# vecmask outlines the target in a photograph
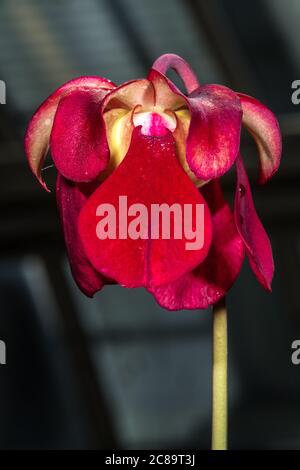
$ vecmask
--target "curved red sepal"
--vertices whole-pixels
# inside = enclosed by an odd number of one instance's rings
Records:
[[[236,161],[237,175],[237,186],[235,196],[234,208],[235,214],[235,222],[238,230],[245,244],[250,265],[258,280],[266,290],[271,291],[271,286],[274,270],[274,264],[271,245],[269,238],[256,212],[253,201],[249,182],[241,156],[239,155]]]
[[[107,165],[109,160],[109,150],[107,142],[104,122],[100,114],[101,102],[104,96],[105,92],[85,91],[76,90],[61,99],[58,105],[54,120],[50,141],[50,148],[52,157],[56,167],[61,174],[66,178],[72,181],[79,182],[89,182],[94,180]]]
[[[141,130],[138,126],[133,132],[131,143],[127,154],[122,162],[117,168],[91,196],[82,210],[79,219],[79,232],[86,253],[90,261],[97,270],[110,278],[114,279],[120,284],[127,287],[134,287],[158,285],[174,280],[188,271],[192,269],[206,257],[211,241],[211,220],[208,208],[204,200],[182,169],[176,158],[174,139],[169,132],[162,136],[146,136],[141,134]],[[170,239],[162,239],[160,231],[159,239],[148,239],[150,231],[151,221],[144,235],[146,239],[128,237],[126,225],[124,239],[120,237],[119,226],[123,232],[125,226],[117,220],[116,239],[99,239],[96,232],[96,228],[99,220],[95,213],[101,204],[109,204],[118,210],[120,201],[118,196],[127,196],[127,207],[136,204],[142,204],[146,209],[149,216],[153,204],[166,204],[170,207],[174,204],[191,204],[195,210],[195,204],[203,204],[204,212],[204,240],[202,248],[191,250],[186,249],[187,238],[175,239],[172,229]],[[129,223],[133,220],[129,215]]]
[[[282,143],[281,134],[278,121],[273,113],[259,101],[252,97],[239,93],[243,114],[243,123],[255,140],[259,152],[260,162],[259,183],[263,184],[269,180],[278,169],[281,159]]]
[[[224,199],[220,184],[218,180],[213,180],[201,189],[201,191],[207,202],[212,215],[213,233],[211,248],[205,260],[194,270],[186,274],[176,281],[163,286],[150,289],[156,300],[161,306],[169,310],[206,308],[216,303],[219,299],[223,297],[231,287],[239,273],[244,259],[244,245],[238,233],[234,223],[233,215],[229,206]]]
[[[45,183],[42,178],[41,171],[44,160],[48,151],[50,136],[54,118],[60,99],[67,94],[75,90],[99,90],[105,93],[116,86],[113,83],[105,78],[93,76],[87,76],[81,77],[71,80],[63,85],[54,92],[40,105],[30,121],[26,131],[25,140],[25,150],[29,165],[32,171],[44,188],[49,191]]]
[[[152,83],[154,90],[154,104],[163,110],[170,110],[174,111],[183,107],[187,108],[188,105],[186,96],[176,87],[174,83],[156,69],[150,69],[148,76],[149,81]]]
[[[191,121],[187,141],[187,161],[191,169],[197,177],[204,180],[208,180],[222,176],[233,164],[239,151],[242,114],[239,97],[233,91],[226,87],[219,85],[206,85],[201,87],[196,91],[189,95],[188,100],[191,116]]]

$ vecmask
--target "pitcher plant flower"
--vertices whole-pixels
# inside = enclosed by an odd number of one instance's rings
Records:
[[[190,66],[181,57],[167,53],[156,60],[146,78],[129,81],[119,86],[102,77],[81,77],[68,82],[54,92],[38,109],[30,121],[26,134],[25,147],[29,165],[43,187],[48,190],[42,176],[43,163],[49,149],[58,172],[56,194],[71,269],[75,280],[82,291],[91,297],[106,284],[117,283],[125,287],[145,287],[162,307],[170,310],[206,308],[223,298],[238,276],[246,253],[252,270],[263,288],[270,290],[274,267],[271,245],[267,234],[256,212],[247,175],[240,152],[240,137],[242,124],[248,130],[257,144],[260,166],[259,183],[266,183],[278,169],[281,153],[281,136],[277,120],[271,111],[256,99],[234,91],[222,85],[200,85]],[[150,210],[156,204],[203,206],[203,244],[192,251],[185,248],[189,237],[152,238],[141,232],[135,239],[122,235],[99,240],[95,228],[98,222],[97,209],[103,203],[115,207],[125,194],[128,205],[140,205]],[[233,211],[223,196],[220,178],[235,165],[237,180]],[[170,67],[177,72],[185,85],[186,93],[181,92],[165,75]],[[192,224],[195,230],[194,214]]]

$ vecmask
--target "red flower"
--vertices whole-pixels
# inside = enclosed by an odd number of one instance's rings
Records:
[[[221,85],[200,85],[188,64],[178,56],[170,54],[160,57],[154,64],[147,78],[129,82],[117,87],[110,81],[97,77],[82,77],[66,83],[48,98],[35,113],[27,129],[25,145],[30,166],[42,185],[47,188],[41,177],[41,168],[49,146],[58,172],[57,185],[57,199],[72,271],[77,284],[86,295],[93,296],[104,284],[117,282],[126,287],[146,287],[163,307],[173,310],[184,308],[205,308],[219,300],[229,289],[238,275],[246,252],[252,269],[258,280],[266,289],[270,290],[274,267],[270,242],[254,208],[248,178],[239,152],[241,125],[244,124],[256,141],[260,159],[260,183],[266,182],[278,169],[281,153],[281,136],[276,118],[265,106],[253,98],[237,93]],[[121,220],[117,222],[118,236],[100,240],[96,234],[97,208],[103,203],[116,207],[124,194],[128,204],[139,204],[150,211],[153,204],[167,204],[169,208],[177,204],[204,207],[204,230],[202,246],[192,250],[186,250],[187,235],[167,239],[143,236],[134,239],[121,235]],[[219,180],[235,163],[237,173],[237,186],[233,213],[224,199]],[[187,96],[180,92],[165,74],[170,67],[176,70],[186,84]]]

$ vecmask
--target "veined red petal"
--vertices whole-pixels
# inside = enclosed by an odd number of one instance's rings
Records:
[[[205,260],[197,267],[174,282],[164,285],[149,289],[154,296],[157,302],[163,307],[170,310],[206,308],[215,303],[226,294],[233,284],[239,273],[244,259],[244,244],[236,229],[232,213],[229,206],[224,199],[220,184],[218,180],[213,180],[200,190],[207,202],[212,215],[213,235],[210,250]]]
[[[61,99],[58,105],[53,124],[50,141],[50,149],[53,160],[59,172],[66,178],[75,182],[86,182],[93,181],[107,166],[109,159],[109,149],[106,137],[105,125],[100,112],[101,102],[104,96],[104,91],[87,91],[75,90],[70,93]]]
[[[271,291],[271,286],[274,270],[274,264],[271,245],[269,238],[256,212],[253,201],[249,182],[241,156],[239,155],[236,161],[237,175],[237,184],[234,207],[235,213],[235,222],[238,230],[245,244],[250,265],[258,280],[266,290]]]
[[[256,99],[246,95],[239,93],[243,114],[243,123],[254,139],[258,148],[260,160],[260,167],[259,182],[264,183],[268,181],[278,169],[281,159],[282,143],[281,134],[278,122],[274,114],[269,109]]]
[[[79,287],[87,296],[91,297],[105,285],[105,278],[95,270],[88,260],[84,252],[80,238],[78,233],[77,224],[79,213],[91,192],[95,189],[94,183],[91,183],[79,185],[68,181],[58,173],[56,190],[57,200],[61,221],[64,233],[65,242],[71,269],[74,279]]]
[[[170,132],[159,136],[146,136],[141,133],[141,127],[136,127],[133,132],[131,143],[127,154],[121,163],[116,169],[91,196],[82,210],[79,219],[79,232],[86,253],[90,261],[97,270],[110,278],[127,287],[134,287],[158,285],[175,279],[196,266],[206,257],[211,241],[211,221],[208,208],[204,200],[182,169],[176,158],[174,139]],[[160,229],[158,239],[154,239],[150,231],[155,226],[150,216],[153,204],[166,204],[170,209],[175,203],[182,208],[184,204],[190,204],[194,210],[198,203],[204,211],[204,228],[203,244],[195,249],[187,249],[185,232],[180,239],[175,239],[172,227],[169,239],[162,239]],[[122,196],[127,198],[126,203],[127,207],[133,209],[133,204],[139,204],[146,208],[148,225],[141,228],[144,238],[133,239],[132,235],[128,236],[126,221],[119,223],[120,212],[119,205]],[[102,204],[107,204],[116,209],[116,239],[99,239],[95,230],[100,219],[96,214]],[[119,230],[126,231],[121,236]],[[129,218],[129,223],[135,219]]]
[[[41,173],[42,165],[48,151],[50,135],[52,129],[53,121],[59,101],[66,94],[76,89],[87,90],[108,90],[113,88],[116,86],[111,82],[103,78],[90,76],[92,77],[80,77],[72,80],[64,84],[46,99],[37,110],[33,116],[28,126],[25,137],[25,149],[30,167],[42,186],[47,190],[48,189],[45,183],[42,179]]]
[[[234,162],[239,150],[242,114],[241,110],[240,101],[237,95],[228,88],[220,85],[206,85],[201,87],[196,91],[189,95],[188,100],[191,116],[191,121],[187,141],[187,161],[191,169],[198,178],[205,180],[216,178],[221,176],[231,167]]]

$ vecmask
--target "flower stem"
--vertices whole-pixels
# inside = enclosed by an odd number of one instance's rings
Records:
[[[214,305],[213,310],[213,352],[212,375],[212,450],[227,450],[227,385],[227,313],[225,301],[225,297]]]

